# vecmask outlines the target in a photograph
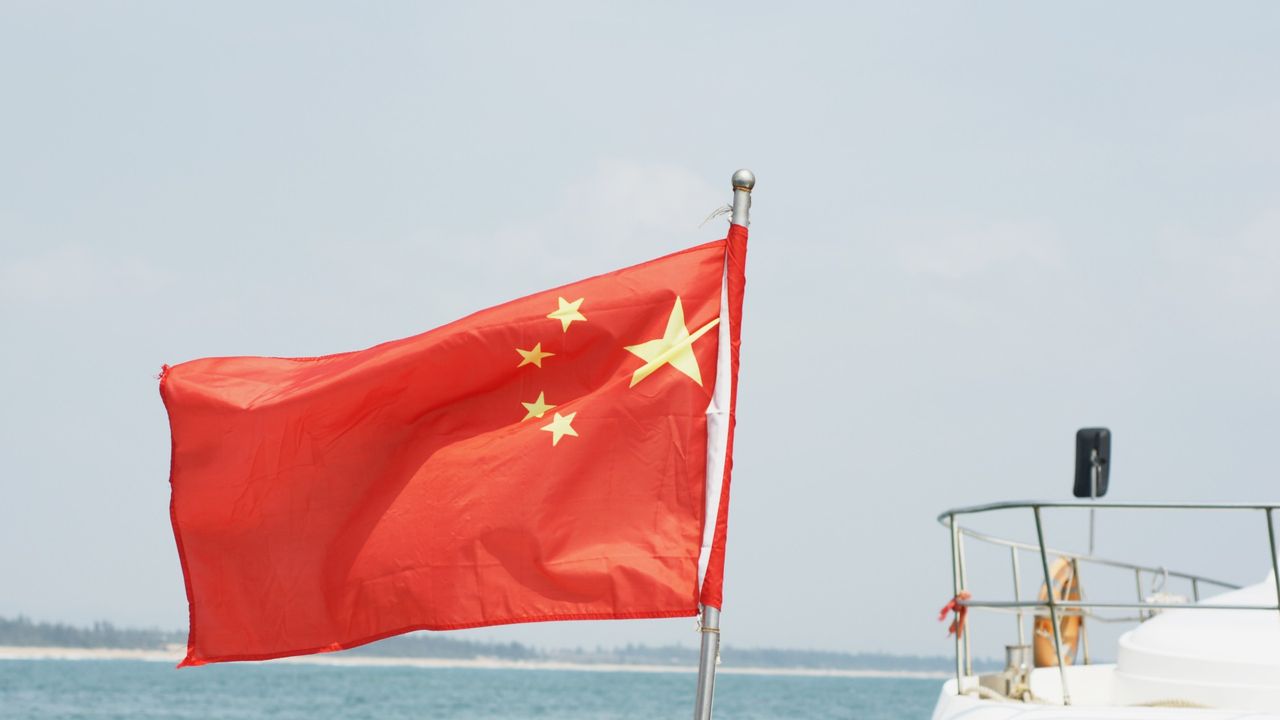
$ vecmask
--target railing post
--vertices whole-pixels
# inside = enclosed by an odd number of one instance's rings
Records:
[[[959,599],[961,587],[959,560],[959,531],[955,514],[948,515],[951,537],[951,547],[953,579],[953,597]],[[963,693],[963,662],[961,652],[961,628],[957,626],[957,630],[955,634],[955,654],[957,687],[956,691],[958,695]]]
[[[1273,575],[1273,579],[1277,592],[1277,597],[1276,608],[1280,612],[1280,561],[1278,561],[1273,518],[1272,512],[1274,508],[1268,506],[1265,510],[1268,530],[1270,555]]]
[[[968,677],[973,675],[972,659],[971,638],[969,631],[969,625],[966,621],[963,627],[957,630],[963,630],[964,663],[965,673]],[[968,586],[967,582],[966,561],[964,549],[964,533],[957,533],[960,588],[966,591]]]
[[[1141,579],[1141,569],[1135,568],[1134,572],[1137,595],[1138,613],[1140,619],[1145,619],[1146,616],[1143,610],[1144,600]]]
[[[1090,665],[1090,652],[1088,638],[1088,623],[1085,622],[1085,612],[1084,608],[1077,608],[1075,612],[1079,614],[1081,621],[1079,627],[1079,635],[1083,653],[1083,665]],[[1079,558],[1072,558],[1072,582],[1075,586],[1079,595],[1079,600],[1084,602],[1083,586],[1079,570]]]
[[[1053,634],[1055,653],[1059,670],[1064,705],[1071,705],[1070,700],[1061,646],[1061,641],[1053,583],[1050,575],[1041,517],[1041,509],[1039,505],[1032,505],[1046,590],[1047,600]]]
[[[1015,602],[1020,603],[1020,565],[1018,555],[1018,549],[1015,547],[1010,547],[1013,574],[1014,594],[1014,598]],[[1019,606],[1016,611],[1018,645],[1027,645],[1024,630],[1024,614],[1022,608]]]

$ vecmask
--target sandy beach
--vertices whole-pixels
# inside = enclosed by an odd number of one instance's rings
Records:
[[[460,659],[404,658],[320,654],[271,660],[265,662],[332,666],[377,667],[460,668],[502,670],[547,670],[601,672],[663,673],[696,673],[696,667],[630,664],[593,664],[546,661],[513,661],[493,658]],[[161,650],[18,646],[0,646],[0,660],[125,660],[178,663],[182,656],[183,647],[174,646]],[[905,678],[940,679],[948,677],[948,673],[934,672],[790,668],[757,668],[722,665],[716,671],[724,674],[786,676],[869,678]]]

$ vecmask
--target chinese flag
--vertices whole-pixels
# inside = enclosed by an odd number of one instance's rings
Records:
[[[201,359],[166,368],[159,383],[172,433],[171,514],[190,607],[190,636],[183,666],[334,651],[417,629],[441,630],[536,621],[692,616],[701,604],[720,608],[747,229],[735,224],[727,238],[492,308],[419,335],[354,352],[311,358],[234,357]]]

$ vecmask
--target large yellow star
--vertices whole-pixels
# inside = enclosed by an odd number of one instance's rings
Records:
[[[541,343],[539,342],[531,350],[515,349],[523,358],[518,367],[522,367],[528,364],[532,364],[540,368],[542,367],[541,362],[543,358],[554,356],[554,353],[541,351]]]
[[[547,411],[556,406],[545,402],[544,392],[540,392],[538,398],[532,403],[521,402],[527,412],[526,416],[522,418],[522,422],[531,418],[542,418]]]
[[[692,349],[693,342],[719,323],[719,318],[714,319],[694,332],[690,334],[685,325],[681,299],[677,297],[669,318],[664,337],[624,348],[647,362],[634,372],[629,386],[633,387],[661,367],[668,364],[702,385],[698,363]]]
[[[566,435],[578,437],[578,433],[572,428],[571,424],[577,412],[562,416],[560,413],[554,413],[553,421],[549,424],[541,428],[541,430],[551,432],[553,436],[553,446],[556,446],[562,437]]]
[[[562,331],[566,332],[571,323],[575,321],[585,321],[588,319],[580,313],[579,309],[584,299],[580,298],[572,302],[567,301],[562,297],[558,297],[558,308],[554,311],[547,315],[547,318],[560,320],[562,324]]]

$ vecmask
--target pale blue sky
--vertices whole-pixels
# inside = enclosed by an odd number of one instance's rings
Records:
[[[951,594],[946,535],[932,517],[949,506],[1026,496],[1062,498],[1069,492],[1072,432],[1081,425],[1108,424],[1116,431],[1116,499],[1276,500],[1280,330],[1280,6],[1269,3],[836,3],[795,8],[776,3],[477,4],[443,10],[426,3],[5,3],[0,10],[0,337],[0,615],[183,627],[187,610],[167,513],[168,432],[154,377],[161,365],[214,354],[310,355],[353,349],[427,329],[488,305],[720,236],[723,224],[697,225],[729,196],[728,175],[742,165],[758,173],[743,338],[740,421],[723,624],[727,643],[942,654],[951,649],[933,615]],[[1144,558],[1252,580],[1265,574],[1263,545],[1239,554],[1203,532],[1158,534],[1104,521],[1100,543],[1121,552],[1128,540]],[[573,645],[696,640],[691,620],[492,628],[468,636]]]

